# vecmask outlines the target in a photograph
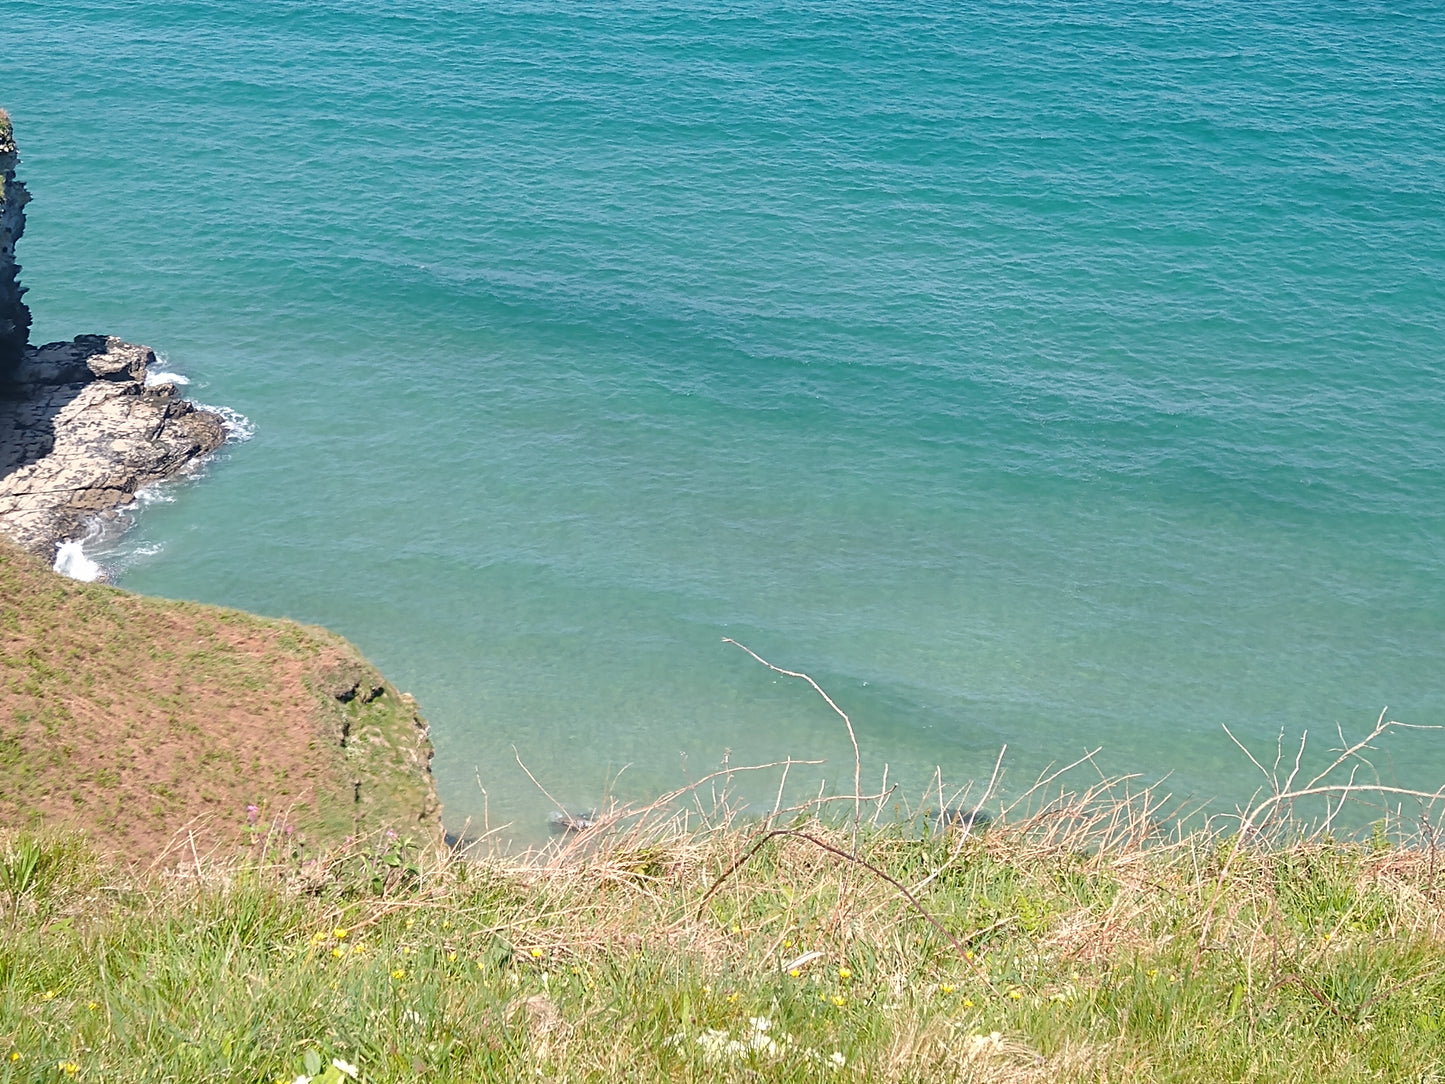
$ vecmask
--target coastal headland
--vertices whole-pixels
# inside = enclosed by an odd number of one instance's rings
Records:
[[[430,847],[441,841],[440,808],[430,770],[432,747],[416,702],[392,686],[344,640],[324,630],[219,608],[148,598],[58,575],[49,568],[60,546],[77,543],[133,502],[143,488],[194,468],[227,439],[223,417],[187,401],[172,383],[156,382],[154,351],[109,335],[89,335],[36,347],[27,343],[31,321],[15,257],[30,194],[17,178],[18,151],[9,117],[0,111],[0,503],[0,774],[0,827],[81,830],[97,848],[133,860],[152,861],[177,845],[229,848],[273,831],[304,852],[387,829]]]
[[[39,557],[53,558],[57,544],[78,540],[96,519],[131,503],[140,488],[184,471],[225,441],[224,419],[183,399],[172,384],[147,382],[156,358],[153,350],[106,335],[79,335],[74,340],[32,347],[27,340],[31,322],[15,248],[24,232],[30,192],[17,177],[19,154],[10,117],[0,110],[0,531]]]
[[[276,831],[306,854],[387,829],[429,847],[440,843],[440,808],[429,767],[433,750],[416,702],[390,684],[347,641],[323,629],[211,606],[140,596],[101,584],[79,582],[52,572],[43,561],[0,538],[0,775],[0,827],[82,831],[98,850],[149,863],[181,842],[186,862],[193,844],[202,851],[248,845],[258,832]]]
[[[44,558],[54,556],[56,544],[81,538],[95,518],[111,514],[134,501],[139,489],[184,471],[225,442],[224,419],[183,399],[173,384],[148,385],[147,376],[156,359],[151,349],[101,335],[82,335],[74,340],[25,349],[0,395],[0,528],[23,547]]]

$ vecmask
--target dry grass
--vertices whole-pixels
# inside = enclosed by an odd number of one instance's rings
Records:
[[[454,1079],[1024,1081],[1427,1079],[1445,1053],[1445,989],[1440,870],[1429,847],[1309,837],[1241,845],[1239,832],[1137,830],[1154,795],[1058,791],[1038,809],[965,836],[864,824],[853,852],[853,826],[799,811],[786,836],[719,810],[716,820],[664,806],[614,812],[611,822],[522,859],[497,852],[431,859],[393,843],[356,844],[303,864],[210,860],[119,882],[63,840],[44,878],[6,900],[16,913],[0,954],[0,1058],[13,1049],[27,1066],[68,1060],[96,1079],[295,1078],[305,1050],[356,1065],[367,1080]]]
[[[1162,789],[1099,774],[1090,754],[1003,802],[987,786],[950,795],[941,782],[915,803],[885,785],[863,794],[861,753],[852,794],[817,799],[750,822],[730,803],[728,781],[742,772],[773,772],[782,783],[795,762],[724,770],[641,808],[609,807],[589,829],[518,857],[485,829],[464,856],[382,836],[302,858],[283,835],[262,830],[245,853],[197,850],[182,832],[150,871],[136,872],[67,835],[9,833],[0,844],[0,1080],[296,1080],[339,1084],[352,1066],[364,1080],[1338,1081],[1436,1079],[1445,1057],[1445,885],[1434,834],[1438,794],[1390,788],[1373,775],[1367,755],[1398,726],[1384,719],[1308,781],[1282,748],[1257,800],[1226,817],[1174,806]],[[986,803],[993,823],[953,826],[936,810]]]

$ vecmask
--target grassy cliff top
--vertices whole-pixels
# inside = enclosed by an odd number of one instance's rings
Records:
[[[802,1081],[1141,1082],[1438,1080],[1445,1061],[1445,865],[1437,851],[1433,804],[1383,820],[1358,842],[1293,822],[1279,791],[1224,830],[1159,819],[1159,796],[1102,783],[1004,807],[991,825],[963,831],[828,813],[824,799],[763,821],[740,819],[722,797],[685,814],[667,799],[641,810],[604,809],[596,826],[531,855],[439,853],[423,729],[414,707],[341,639],[319,628],[65,580],[13,546],[0,542],[0,1081],[254,1080],[332,1084],[419,1081]]]
[[[344,640],[324,630],[210,606],[135,596],[115,588],[66,580],[8,542],[0,541],[0,777],[0,823],[13,826],[83,829],[96,847],[146,861],[178,846],[228,846],[273,821],[312,847],[378,828],[433,838],[439,833],[438,812],[429,772],[430,747],[414,702],[396,691]]]
[[[502,856],[427,861],[380,837],[305,863],[271,832],[240,861],[197,860],[192,867],[129,879],[70,839],[0,838],[0,1081],[370,1081],[795,1081],[1144,1082],[1437,1080],[1445,1058],[1445,873],[1432,848],[1346,846],[1323,839],[1263,848],[1216,836],[1156,837],[1139,802],[1097,806],[1068,802],[966,837],[867,827],[860,834],[804,816],[778,834],[741,822],[589,832],[528,863]]]

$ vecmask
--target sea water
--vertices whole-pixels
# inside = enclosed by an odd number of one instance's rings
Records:
[[[854,768],[843,723],[806,684],[765,669],[723,638],[816,679],[853,719],[868,787],[883,775],[915,799],[931,778],[985,779],[1007,743],[1001,793],[1017,795],[1043,768],[1101,746],[1100,770],[1167,779],[1175,794],[1239,802],[1262,781],[1222,727],[1271,764],[1278,734],[1308,732],[1316,755],[1388,716],[1419,725],[1445,724],[1445,20],[1435,4],[1073,0],[976,4],[730,0],[664,3],[453,0],[0,0],[0,101],[13,112],[33,201],[20,250],[38,341],[100,330],[154,346],[193,397],[243,414],[255,433],[145,510],[118,549],[95,555],[124,587],[323,623],[358,643],[431,719],[439,786],[451,825],[483,817],[533,839],[552,805],[517,766],[520,758],[560,805],[644,799],[729,764],[825,758],[794,777],[846,793]],[[1445,779],[1445,737],[1404,732],[1374,756],[1383,778],[1430,789]],[[777,783],[741,778],[739,798],[766,806]]]

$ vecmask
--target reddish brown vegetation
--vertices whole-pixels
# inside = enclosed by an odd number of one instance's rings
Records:
[[[6,542],[0,547],[0,825],[83,827],[99,846],[145,860],[180,839],[204,848],[246,838],[249,805],[257,821],[280,820],[314,843],[363,828],[435,829],[436,811],[426,767],[425,736],[411,702],[384,684],[347,643],[324,631],[212,607],[139,597],[115,589],[65,580]],[[342,744],[343,726],[355,735],[369,725],[368,741]],[[353,682],[365,676],[366,693],[341,700]]]

